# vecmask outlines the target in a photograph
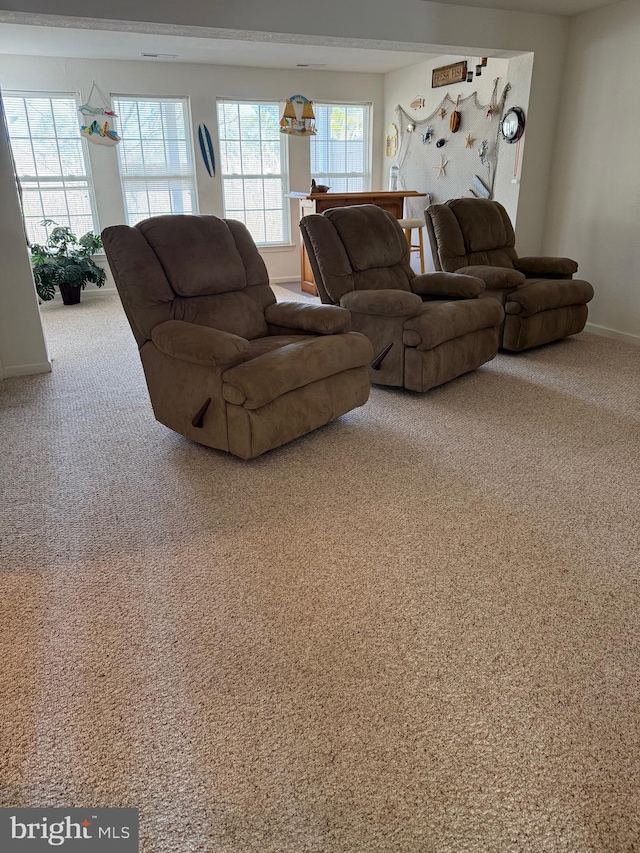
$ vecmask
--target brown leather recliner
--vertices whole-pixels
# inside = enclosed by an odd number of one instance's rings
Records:
[[[430,206],[424,211],[435,269],[466,274],[482,279],[487,287],[482,295],[498,299],[504,307],[506,315],[499,345],[506,350],[519,351],[567,337],[583,330],[588,316],[587,304],[593,297],[593,287],[589,282],[572,278],[578,267],[577,262],[567,258],[541,257],[518,257],[515,248],[515,235],[507,212],[500,203],[483,199],[461,198]]]
[[[410,266],[408,245],[398,221],[389,213],[374,205],[359,205],[332,209],[304,217],[299,224],[322,302],[342,306],[351,312],[352,327],[368,336],[377,355],[371,367],[371,381],[378,384],[403,387],[421,392],[442,384],[478,367],[496,356],[498,345],[498,332],[504,316],[502,306],[495,300],[477,298],[485,288],[482,282],[469,276],[438,273],[416,275]]]
[[[133,227],[121,225],[107,228],[102,233],[105,251],[138,346],[156,419],[171,429],[201,444],[228,451],[247,460],[327,423],[367,401],[369,394],[368,365],[374,353],[365,336],[349,331],[350,317],[346,310],[293,302],[276,303],[263,260],[244,224],[211,216],[168,215],[148,219]]]

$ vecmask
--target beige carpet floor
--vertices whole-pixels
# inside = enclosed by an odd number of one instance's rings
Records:
[[[0,698],[2,805],[138,806],[144,853],[346,853],[427,851],[613,853],[640,849],[639,543],[640,539],[640,349],[587,334],[519,356],[501,356],[480,370],[426,395],[376,388],[367,407],[249,464],[191,443],[154,422],[134,343],[115,295],[102,294],[67,309],[58,300],[42,309],[55,372],[0,383],[2,526]]]

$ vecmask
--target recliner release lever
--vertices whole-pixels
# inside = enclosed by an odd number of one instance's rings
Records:
[[[371,368],[375,370],[379,370],[384,359],[389,352],[393,346],[393,342],[390,342],[379,355],[375,357],[371,364]]]
[[[207,398],[207,399],[203,405],[198,411],[194,417],[192,421],[192,426],[195,428],[203,428],[204,416],[211,402],[211,398]]]

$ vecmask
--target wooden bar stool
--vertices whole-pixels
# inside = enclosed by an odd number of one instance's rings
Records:
[[[400,226],[404,231],[410,253],[415,252],[419,253],[420,261],[420,266],[421,274],[425,272],[424,252],[423,241],[423,229],[425,226],[425,220],[418,218],[404,218],[398,220]],[[411,239],[412,230],[418,229],[418,244],[412,244]]]

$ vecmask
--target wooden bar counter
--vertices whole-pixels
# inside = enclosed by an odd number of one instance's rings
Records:
[[[330,208],[364,204],[374,204],[389,212],[398,219],[403,218],[404,199],[408,197],[426,197],[426,193],[421,193],[414,190],[404,191],[388,192],[314,193],[305,196],[297,193],[290,193],[289,197],[298,198],[300,205],[300,218],[313,213],[321,213]],[[301,242],[301,290],[313,295],[318,295],[307,254],[303,243]]]

